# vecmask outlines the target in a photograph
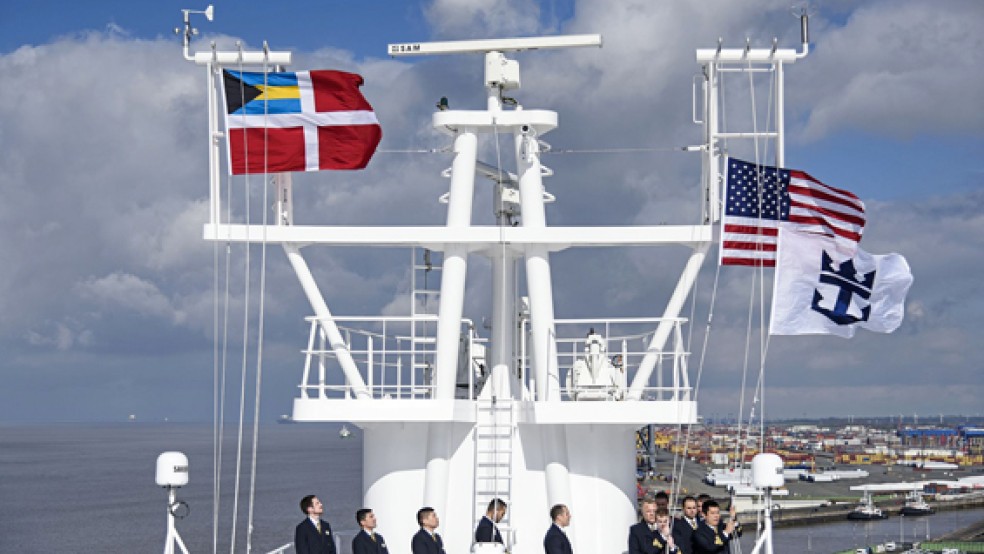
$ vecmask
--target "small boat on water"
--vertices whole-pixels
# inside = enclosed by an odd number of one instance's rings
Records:
[[[847,519],[850,520],[862,521],[886,519],[887,517],[882,510],[872,505],[862,504],[858,506],[847,515]]]
[[[848,520],[864,521],[886,519],[887,515],[874,504],[870,494],[865,493],[859,505],[846,516]]]
[[[934,512],[933,508],[923,499],[922,494],[918,491],[912,491],[907,495],[905,504],[900,510],[900,514],[906,516],[920,516],[933,514]]]

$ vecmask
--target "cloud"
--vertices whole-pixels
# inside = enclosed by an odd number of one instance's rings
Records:
[[[816,49],[808,59],[810,77],[791,87],[803,99],[798,104],[812,105],[803,132],[804,139],[819,139],[841,128],[852,128],[885,135],[908,138],[918,134],[979,131],[984,125],[984,114],[979,110],[963,110],[955,107],[976,105],[984,95],[984,40],[977,31],[984,23],[984,12],[975,1],[949,0],[941,3],[907,2],[869,2],[857,7],[842,26],[826,22],[814,36],[817,41]]]
[[[203,72],[177,57],[173,41],[134,39],[113,31],[70,37],[0,55],[0,69],[10,82],[34,83],[6,91],[11,101],[0,104],[0,234],[0,341],[6,354],[3,369],[44,391],[36,370],[57,359],[59,367],[94,367],[92,378],[144,390],[144,380],[129,371],[136,362],[162,384],[210,377],[215,294],[225,308],[222,280],[229,262],[228,332],[218,328],[242,352],[242,321],[250,321],[249,347],[256,346],[260,247],[247,251],[200,239],[208,203]],[[547,153],[542,160],[556,172],[544,185],[559,200],[546,209],[553,225],[694,223],[699,220],[699,157],[678,147],[699,142],[699,128],[690,121],[694,47],[741,45],[747,35],[763,47],[779,28],[781,45],[795,47],[799,34],[786,6],[763,0],[750,3],[578,2],[570,20],[553,21],[550,8],[520,0],[477,2],[437,0],[426,9],[436,39],[560,32],[604,34],[604,48],[519,53],[524,88],[514,94],[525,109],[552,109],[560,113],[560,127],[542,138],[558,150],[610,150],[604,153]],[[778,391],[769,414],[837,413],[863,406],[874,414],[894,411],[893,383],[905,402],[924,402],[910,393],[922,385],[942,394],[977,387],[984,350],[972,331],[980,327],[984,200],[979,171],[957,191],[945,183],[931,197],[918,182],[912,199],[869,202],[869,224],[863,246],[872,253],[900,252],[908,258],[915,276],[902,329],[888,337],[864,333],[851,341],[826,337],[772,338],[766,362],[768,394]],[[954,1],[944,9],[915,2],[843,5],[845,18],[815,21],[816,51],[787,71],[791,137],[815,139],[862,127],[876,138],[930,132],[981,137],[981,114],[952,109],[981,94],[977,31],[983,15],[970,3]],[[408,60],[366,59],[340,48],[297,53],[297,67],[336,67],[365,75],[365,93],[384,126],[383,144],[367,171],[294,175],[295,220],[300,224],[442,224],[447,208],[436,201],[449,184],[440,174],[451,163],[450,136],[430,126],[435,102],[446,95],[455,109],[484,108],[481,56],[457,56]],[[660,316],[688,252],[680,249],[575,249],[552,255],[556,317]],[[716,272],[713,248],[698,283],[690,367],[695,376],[705,328],[711,328],[702,387],[705,413],[729,409],[745,365],[746,331],[752,316],[749,368],[756,369],[760,291],[769,291],[754,272],[732,268]],[[409,308],[409,255],[405,250],[309,246],[303,250],[334,314],[342,315],[405,314]],[[274,400],[286,404],[295,392],[311,308],[278,246],[267,249],[266,344]],[[490,264],[476,254],[470,258],[466,315],[477,323],[489,315]],[[242,221],[247,194],[254,223],[264,216],[262,180],[222,179],[232,187],[234,218]],[[503,134],[498,145],[484,139],[480,159],[514,166],[512,138]],[[476,181],[474,222],[492,224],[491,186]],[[827,157],[848,161],[857,155],[829,140]],[[978,401],[961,393],[948,405],[966,411]],[[189,404],[187,412],[208,418],[208,407]],[[105,412],[82,406],[68,418]],[[893,95],[873,95],[872,89],[891,85]],[[219,290],[214,290],[213,260],[218,260]],[[737,107],[744,99],[736,86],[730,91]],[[649,148],[640,152],[613,152],[620,148]],[[714,298],[713,325],[706,322]],[[883,395],[868,401],[869,389]]]
[[[187,138],[201,128],[191,120],[204,114],[198,101],[200,81],[180,59],[176,60],[170,44],[127,39],[114,34],[91,33],[39,46],[26,46],[0,58],[0,68],[10,78],[33,86],[12,88],[0,109],[3,131],[0,135],[0,164],[6,169],[0,177],[0,187],[6,200],[0,210],[5,239],[0,252],[8,269],[0,280],[0,301],[8,308],[0,318],[0,336],[21,336],[20,330],[59,320],[73,305],[74,284],[90,276],[119,272],[137,274],[146,268],[163,269],[187,254],[186,264],[209,250],[187,240],[198,232],[192,226],[181,232],[169,224],[188,225],[205,192],[199,181],[205,153]],[[106,68],[112,67],[114,78],[108,82]]]
[[[532,0],[434,0],[426,10],[425,14],[436,36],[454,39],[471,38],[477,36],[487,37],[510,36],[523,36],[538,30],[539,4]]]
[[[103,277],[90,279],[78,284],[78,294],[101,305],[118,306],[139,314],[162,318],[173,323],[180,323],[185,319],[185,315],[180,309],[176,309],[171,301],[152,283],[130,274],[122,273],[113,273]]]
[[[864,400],[851,405],[844,402],[844,387],[836,384],[801,386],[769,386],[767,406],[771,413],[781,413],[790,418],[806,416],[813,417],[876,415],[904,415],[909,418],[915,413],[930,420],[939,414],[950,415],[979,415],[979,410],[975,408],[974,400],[984,393],[984,387],[978,384],[958,385],[943,383],[932,383],[915,385],[895,382],[886,382],[863,387]],[[927,398],[947,398],[947,403],[929,402]],[[876,413],[871,410],[871,404],[885,406]],[[716,396],[716,400],[727,401],[721,396]],[[832,411],[830,407],[837,407],[837,412]]]
[[[68,351],[76,345],[84,347],[92,343],[93,337],[91,330],[80,328],[79,322],[70,319],[62,322],[48,322],[38,329],[28,330],[23,337],[30,345],[45,348],[53,347],[59,351]]]
[[[209,245],[202,240],[201,225],[208,217],[206,200],[165,200],[161,202],[134,207],[106,224],[109,232],[120,236],[124,251],[133,263],[155,271],[197,268],[211,252]]]

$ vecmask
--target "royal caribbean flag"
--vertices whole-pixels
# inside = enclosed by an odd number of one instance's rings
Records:
[[[784,228],[779,232],[779,250],[773,294],[770,335],[832,334],[850,339],[858,328],[885,333],[893,332],[902,323],[905,297],[914,279],[905,258],[898,254],[872,255],[857,247],[853,255],[840,250],[836,241],[823,236]]]
[[[223,79],[229,167],[231,174],[266,173],[339,169],[362,169],[367,165],[382,136],[381,128],[373,110],[359,90],[364,81],[361,76],[347,72],[325,70],[282,73],[255,73],[223,70]]]
[[[855,195],[847,191],[828,186],[802,171],[759,165],[729,157],[726,161],[727,173],[725,196],[725,211],[722,221],[720,265],[734,265],[775,267],[779,228],[790,228],[835,238],[841,249],[854,253],[861,238],[865,222],[864,203]]]

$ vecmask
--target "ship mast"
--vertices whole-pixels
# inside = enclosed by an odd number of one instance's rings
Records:
[[[700,147],[704,172],[701,222],[691,225],[548,226],[544,177],[553,173],[541,163],[542,137],[558,126],[557,112],[524,108],[502,93],[520,88],[519,63],[506,55],[528,50],[602,46],[600,35],[588,35],[390,44],[387,52],[393,56],[483,54],[485,110],[456,110],[442,102],[432,117],[431,127],[453,137],[446,224],[418,226],[354,226],[298,224],[293,217],[290,174],[270,175],[276,194],[277,217],[272,225],[238,224],[224,219],[220,150],[225,138],[219,127],[217,80],[223,66],[267,71],[290,64],[290,52],[212,51],[189,53],[189,13],[211,13],[185,10],[184,57],[207,68],[209,104],[209,217],[202,232],[206,240],[226,243],[281,244],[313,311],[299,395],[294,401],[293,421],[352,422],[364,431],[363,503],[376,512],[395,552],[402,553],[416,527],[411,515],[423,505],[438,511],[449,552],[471,548],[471,529],[490,494],[508,497],[510,521],[501,527],[513,554],[539,553],[549,507],[566,503],[577,516],[570,532],[576,551],[615,552],[624,547],[624,533],[636,516],[635,429],[650,423],[685,425],[697,422],[697,405],[689,381],[682,309],[713,240],[712,226],[720,219],[721,141],[732,136],[718,130],[719,74],[732,68],[768,64],[776,72],[780,99],[782,67],[806,54],[777,48],[697,50],[702,69],[704,143]],[[559,319],[555,316],[550,254],[572,248],[683,245],[692,251],[661,317]],[[336,246],[424,248],[442,254],[438,315],[344,316],[333,314],[303,254],[303,248]],[[492,324],[487,381],[457,378],[485,346],[464,313],[468,259],[475,254],[492,260]],[[516,167],[510,171],[478,161],[480,139],[501,134],[512,135]],[[496,182],[496,225],[475,225],[472,218],[476,174]],[[513,276],[521,259],[525,267],[527,297],[522,308]],[[406,335],[406,326],[437,322],[433,336]],[[781,138],[781,100],[777,107],[777,131],[747,138]],[[433,371],[417,371],[420,357],[434,357]],[[488,465],[497,468],[490,476],[480,472]]]

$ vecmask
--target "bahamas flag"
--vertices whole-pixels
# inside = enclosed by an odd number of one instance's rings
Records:
[[[364,82],[361,76],[346,72],[326,70],[283,73],[264,73],[223,70],[223,85],[229,168],[231,174],[264,173],[337,169],[361,169],[366,167],[383,135],[373,109],[358,89]]]

